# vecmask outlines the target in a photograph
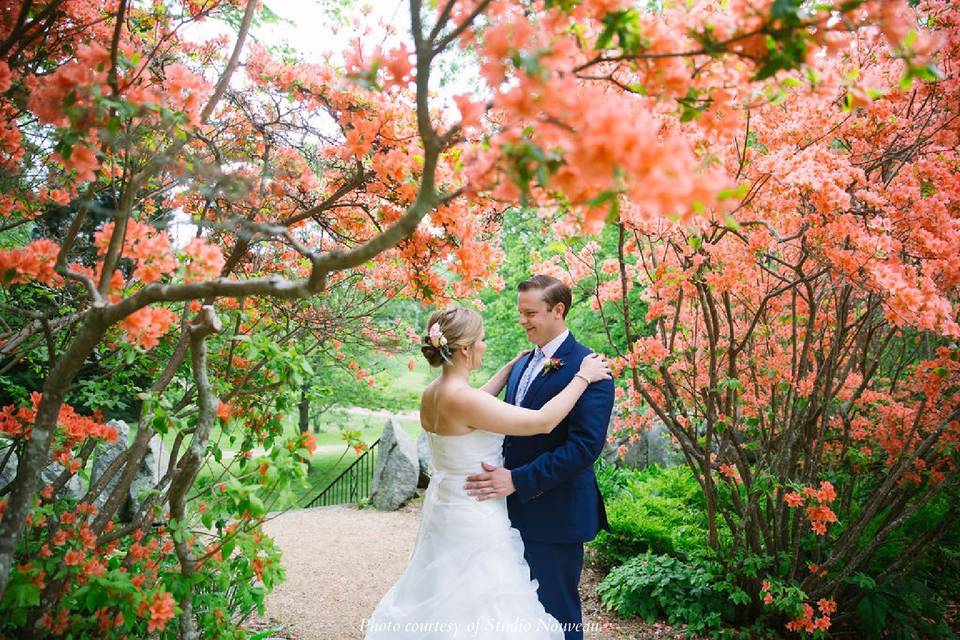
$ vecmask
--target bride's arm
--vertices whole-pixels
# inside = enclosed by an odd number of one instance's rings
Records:
[[[527,350],[522,352],[516,357],[501,368],[497,373],[492,376],[488,382],[481,387],[481,390],[493,396],[498,396],[508,380],[511,371],[514,365],[525,355],[531,351]]]
[[[566,386],[539,410],[532,410],[506,403],[478,389],[467,388],[449,398],[450,407],[463,422],[479,429],[509,435],[530,435],[548,433],[569,413],[587,387],[593,382],[611,377],[609,370],[595,353],[585,358],[580,370]]]

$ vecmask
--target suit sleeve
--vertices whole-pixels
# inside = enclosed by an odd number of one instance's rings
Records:
[[[512,480],[520,501],[527,502],[567,481],[592,465],[599,456],[605,442],[614,400],[614,384],[612,380],[603,380],[590,385],[575,405],[568,418],[568,437],[565,443],[552,451],[542,454],[529,463],[511,470]]]

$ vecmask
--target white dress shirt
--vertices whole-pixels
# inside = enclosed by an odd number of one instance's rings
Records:
[[[564,331],[546,344],[540,349],[544,354],[544,359],[539,363],[536,366],[532,373],[532,379],[535,379],[538,374],[543,370],[543,366],[546,359],[552,358],[561,345],[566,339],[569,334],[569,329],[565,329]]]

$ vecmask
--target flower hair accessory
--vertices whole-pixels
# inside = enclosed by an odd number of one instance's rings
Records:
[[[439,323],[435,323],[429,328],[428,339],[433,347],[438,349],[439,352],[442,357],[447,363],[452,364],[452,355],[450,352],[448,345],[448,341],[441,331]]]
[[[447,342],[446,338],[441,331],[439,323],[434,323],[429,330],[429,338],[431,343],[435,348],[439,348],[443,345],[445,346]]]
[[[563,361],[557,358],[549,358],[543,361],[543,370],[541,375],[544,376],[557,369],[558,369],[564,365]]]

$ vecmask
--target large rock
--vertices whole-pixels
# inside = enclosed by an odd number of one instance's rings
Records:
[[[419,461],[419,475],[417,487],[424,489],[428,487],[431,475],[430,471],[431,453],[429,441],[429,437],[426,431],[421,431],[417,440],[417,450]]]
[[[0,463],[1,465],[9,452],[10,456],[5,465],[0,470],[0,489],[4,488],[13,481],[16,476],[18,464],[18,457],[15,451],[10,451],[11,445],[0,448]]]
[[[113,442],[100,442],[97,447],[90,477],[90,488],[94,485],[116,458],[127,448],[130,435],[130,428],[123,420],[110,420],[107,425],[116,428],[118,438]],[[116,486],[123,471],[122,467],[113,476],[106,486],[94,499],[99,512],[103,508]],[[125,514],[127,508],[125,503],[118,511],[122,518]]]
[[[82,499],[86,492],[85,492],[82,480],[78,474],[72,474],[67,481],[64,487],[56,495],[57,498],[69,498],[78,501]],[[58,462],[52,462],[41,471],[40,487],[43,487],[56,481],[64,470],[64,466]]]
[[[394,418],[390,418],[385,425],[377,450],[370,497],[371,502],[376,509],[384,511],[396,510],[416,494],[420,468],[416,442],[405,433]]]
[[[136,475],[129,488],[129,510],[131,516],[139,511],[142,501],[148,494],[142,496],[142,492],[154,489],[167,472],[170,462],[169,452],[158,434],[154,434],[151,438]]]
[[[17,473],[19,460],[15,451],[9,451],[11,444],[6,447],[0,448],[0,463],[4,460],[9,452],[10,456],[6,464],[0,472],[0,488],[4,488],[14,480]],[[57,494],[57,498],[68,498],[79,501],[85,493],[81,478],[75,473],[69,479],[66,484]],[[58,462],[52,462],[41,471],[39,488],[41,488],[56,481],[64,470],[64,466]]]
[[[673,441],[670,432],[662,421],[655,419],[650,428],[639,433],[639,438],[633,443],[629,443],[629,436],[622,436],[613,443],[606,443],[601,455],[605,461],[624,467],[633,468],[642,468],[655,464],[665,468],[683,464],[684,460],[678,447]],[[621,460],[618,455],[618,450],[621,445],[627,446],[627,451]]]

